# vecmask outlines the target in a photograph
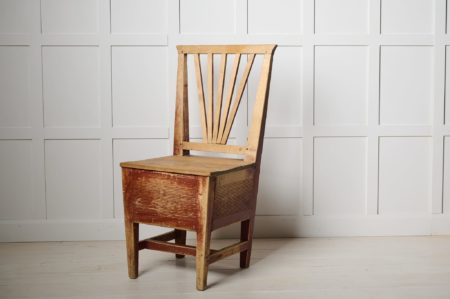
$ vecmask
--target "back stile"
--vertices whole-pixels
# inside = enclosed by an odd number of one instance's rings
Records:
[[[198,94],[199,106],[201,121],[202,130],[203,142],[206,143],[208,142],[207,124],[206,117],[205,103],[202,77],[202,73],[201,69],[200,60],[199,54],[194,54],[194,58],[196,73],[197,84]]]
[[[176,97],[176,110],[174,132],[174,155],[185,155],[189,154],[189,150],[183,150],[182,146],[182,142],[189,140],[189,123],[188,100],[188,94],[187,71],[187,55],[179,52],[178,57],[177,84]]]
[[[234,59],[234,61],[232,69],[230,76],[229,87],[225,102],[223,112],[222,110],[223,116],[222,113],[220,119],[220,123],[217,140],[219,141],[223,138],[222,137],[225,127],[226,122],[228,115],[230,106],[233,94],[235,84],[238,71],[240,62],[241,54],[237,53]]]
[[[218,136],[219,126],[221,114],[223,95],[224,83],[226,68],[227,56],[226,52],[221,55],[221,62],[220,66],[219,75],[218,87],[216,103],[214,108],[215,110],[214,118],[213,133],[213,137],[212,141],[216,144],[218,140]]]
[[[226,126],[221,138],[220,143],[222,144],[226,144],[235,118],[241,101],[242,96],[246,86],[251,69],[254,61],[255,55],[256,54],[250,54],[249,57],[243,76],[241,79],[233,106],[233,108],[231,112],[228,116],[226,120]]]
[[[207,118],[207,137],[208,143],[212,143],[213,127],[213,79],[213,67],[214,69],[213,62],[213,53],[208,53],[208,84],[207,82],[208,88],[208,97]]]
[[[272,63],[273,59],[271,54],[265,54],[261,70],[261,74],[256,96],[255,104],[253,110],[253,116],[251,126],[248,135],[248,151],[244,160],[256,162],[258,166],[260,162],[265,128],[265,121],[267,110],[267,102],[269,91],[269,84],[271,75]]]

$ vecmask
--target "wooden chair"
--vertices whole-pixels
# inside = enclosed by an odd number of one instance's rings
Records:
[[[265,122],[273,55],[276,45],[221,45],[203,46],[178,46],[178,60],[176,106],[173,156],[122,163],[126,240],[129,277],[133,279],[138,277],[138,251],[142,249],[160,250],[175,253],[178,259],[188,255],[196,256],[197,290],[206,289],[208,265],[233,254],[240,253],[240,268],[249,268],[252,245],[252,240]],[[257,89],[251,125],[248,133],[247,144],[243,146],[226,145],[256,55],[262,55],[261,73]],[[193,55],[198,89],[203,142],[190,142],[189,135],[187,63],[187,55]],[[241,231],[240,242],[218,250],[210,249],[211,231],[236,222],[241,222]],[[173,231],[151,238],[139,241],[139,223],[175,228]],[[190,150],[236,154],[241,155],[243,159],[231,159],[190,155]],[[220,55],[219,76],[215,104],[213,97],[213,67],[214,55]],[[200,60],[200,54],[207,54],[207,94],[205,98]],[[247,63],[235,93],[234,89],[242,55],[247,55]],[[227,59],[232,54],[234,57],[225,97],[224,93]],[[196,246],[186,246],[186,234],[187,230],[196,232]]]

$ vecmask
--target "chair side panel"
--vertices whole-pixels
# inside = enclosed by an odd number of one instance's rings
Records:
[[[255,168],[248,168],[238,171],[229,173],[222,175],[217,178],[214,203],[213,215],[213,219],[217,219],[247,212],[251,210],[253,206],[252,201],[254,198],[253,194],[254,186],[254,182]]]
[[[124,199],[125,217],[129,217],[135,222],[139,222],[169,227],[173,227],[194,230],[198,227],[198,219],[199,207],[198,200],[202,185],[202,177],[143,170],[126,168],[123,168]]]

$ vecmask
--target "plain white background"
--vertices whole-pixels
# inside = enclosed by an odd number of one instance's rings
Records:
[[[170,154],[175,93],[176,44],[275,43],[280,44],[275,55],[256,221],[256,236],[316,236],[450,234],[450,127],[445,124],[450,112],[445,102],[445,86],[450,87],[450,63],[445,61],[450,38],[447,34],[447,4],[444,0],[133,0],[0,0],[0,241],[47,240],[123,239],[121,180],[119,162]],[[243,143],[257,78],[251,77],[231,143]],[[193,136],[199,137],[197,114],[193,103]],[[237,230],[234,226],[219,235],[230,236]],[[148,228],[144,233],[154,233],[160,229]],[[191,100],[197,96],[191,88]]]

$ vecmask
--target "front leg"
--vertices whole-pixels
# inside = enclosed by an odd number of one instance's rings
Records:
[[[196,262],[196,273],[197,277],[196,282],[196,286],[198,290],[205,290],[207,286],[207,278],[209,262],[208,261],[210,250],[211,229],[213,204],[215,193],[215,185],[216,179],[213,177],[205,177],[202,186],[199,196],[199,215],[197,233]]]
[[[134,223],[129,220],[125,220],[126,245],[127,250],[127,254],[128,274],[130,279],[134,279],[138,277],[138,258],[139,250],[138,246],[139,240],[139,223]]]

